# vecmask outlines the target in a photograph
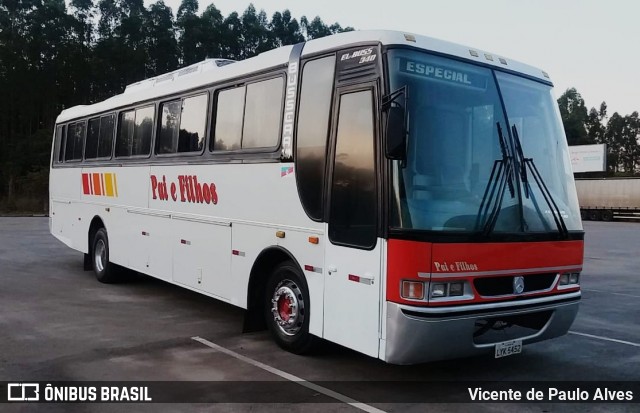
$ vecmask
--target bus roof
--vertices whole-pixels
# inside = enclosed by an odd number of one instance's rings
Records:
[[[57,118],[57,123],[65,122],[74,119],[112,110],[123,106],[202,87],[214,83],[287,64],[293,46],[283,46],[242,61],[234,61],[227,59],[209,59],[175,71],[128,85],[123,93],[91,105],[80,105],[63,110]],[[420,35],[396,31],[378,30],[366,30],[341,33],[307,41],[303,49],[302,57],[340,48],[347,48],[351,45],[370,43],[379,43],[383,45],[399,45],[415,47],[480,63],[502,69],[520,73],[550,83],[548,75],[540,69],[477,49]]]

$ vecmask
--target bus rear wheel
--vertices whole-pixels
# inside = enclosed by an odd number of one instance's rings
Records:
[[[96,276],[97,280],[103,283],[115,283],[118,279],[115,266],[109,260],[109,248],[107,232],[104,228],[100,228],[96,232],[93,239],[91,253],[91,260],[93,269]]]
[[[265,319],[269,329],[277,344],[282,348],[296,354],[308,353],[312,348],[316,338],[309,333],[309,293],[299,269],[293,262],[284,262],[275,268],[267,283],[264,308]]]

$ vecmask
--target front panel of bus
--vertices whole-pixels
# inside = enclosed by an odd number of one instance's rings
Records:
[[[583,255],[583,233],[566,140],[550,83],[512,73],[414,49],[389,48],[385,54],[387,106],[383,108],[383,117],[396,107],[404,116],[404,152],[387,161],[388,225],[386,297],[381,356],[389,362],[410,363],[497,351],[518,352],[520,345],[565,334],[575,316],[580,295],[579,278]]]

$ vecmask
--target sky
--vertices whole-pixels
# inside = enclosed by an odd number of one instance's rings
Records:
[[[607,101],[609,117],[616,111],[623,115],[640,110],[640,1],[632,0],[387,0],[354,1],[338,0],[200,0],[200,13],[212,2],[226,16],[234,10],[241,14],[252,1],[257,10],[264,9],[270,19],[274,12],[289,9],[296,20],[305,15],[310,19],[318,15],[327,25],[335,22],[358,29],[391,29],[420,34],[473,47],[538,67],[549,73],[555,85],[557,98],[569,87],[575,87],[582,96],[588,108],[599,107],[602,101]],[[182,0],[163,0],[176,13]]]

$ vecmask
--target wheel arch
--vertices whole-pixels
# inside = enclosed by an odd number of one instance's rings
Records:
[[[290,251],[280,246],[273,245],[262,250],[258,255],[251,269],[247,291],[247,308],[244,321],[243,332],[250,332],[254,331],[265,330],[266,326],[262,312],[262,303],[263,295],[269,276],[275,267],[285,261],[290,261],[294,263],[299,270],[306,288],[308,289],[308,285],[300,264]]]

